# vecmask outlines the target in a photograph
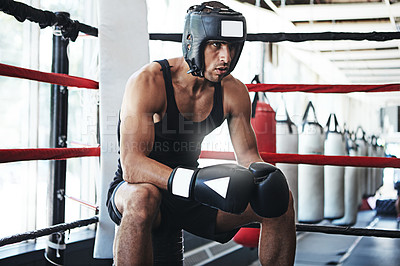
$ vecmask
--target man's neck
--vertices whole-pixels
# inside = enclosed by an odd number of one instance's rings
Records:
[[[178,64],[178,66],[173,70],[179,72],[179,73],[174,72],[178,75],[175,75],[176,79],[175,80],[175,84],[181,88],[184,88],[190,90],[190,94],[194,96],[204,91],[214,87],[214,83],[211,82],[203,77],[197,77],[187,73],[189,71],[189,67],[187,63],[185,61],[183,57],[176,60]]]

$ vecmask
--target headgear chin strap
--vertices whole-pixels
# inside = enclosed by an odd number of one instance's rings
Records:
[[[229,8],[216,8],[210,7],[203,3],[202,5],[193,6],[189,9],[185,19],[185,24],[182,42],[183,55],[190,68],[188,72],[195,76],[204,77],[204,49],[206,42],[210,40],[217,41],[224,41],[228,42],[235,47],[235,54],[232,59],[229,69],[226,75],[233,71],[237,63],[243,48],[244,43],[247,35],[246,28],[246,20],[242,14]]]

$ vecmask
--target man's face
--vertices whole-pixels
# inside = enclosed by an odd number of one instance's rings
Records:
[[[234,47],[229,43],[222,41],[207,41],[204,51],[204,62],[205,64],[204,77],[208,80],[212,82],[219,82],[226,76],[230,66],[233,57],[235,53]]]

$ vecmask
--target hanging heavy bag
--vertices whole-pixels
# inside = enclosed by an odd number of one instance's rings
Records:
[[[380,189],[380,188],[383,184],[383,168],[376,168],[376,176],[377,174],[376,183],[376,191]],[[385,151],[384,147],[380,145],[377,142],[377,156],[380,157],[385,157]]]
[[[297,127],[291,120],[287,110],[286,103],[282,97],[282,104],[278,108],[276,112],[276,153],[283,153],[298,154],[298,132]],[[298,202],[298,168],[297,164],[276,163],[276,165],[285,175],[287,179],[289,187],[292,193],[294,205],[295,216],[297,222]],[[282,106],[284,112],[282,115],[278,113],[281,109]]]
[[[366,196],[370,197],[375,195],[376,189],[376,168],[369,167],[367,170],[367,187]],[[371,157],[377,157],[377,137],[374,135],[372,135],[368,147],[368,156]]]
[[[272,108],[268,101],[268,99],[264,93],[261,94],[263,99],[264,100],[260,100],[259,93],[256,92],[252,105],[252,113],[251,124],[254,130],[257,140],[257,144],[259,152],[267,152],[276,153],[276,129],[275,112]]]
[[[361,206],[362,200],[363,198],[366,193],[367,181],[367,168],[365,167],[358,167],[357,169],[358,183],[359,181],[358,192],[358,197],[359,203]],[[356,144],[358,148],[357,151],[357,156],[367,156],[367,142],[365,138],[365,132],[360,125],[355,132],[356,140]]]
[[[325,219],[338,219],[344,216],[344,166],[334,166],[326,165],[324,168],[324,215]],[[329,116],[326,126],[324,149],[324,155],[345,156],[345,146],[344,137],[341,131],[335,114],[331,113]]]
[[[350,226],[355,224],[357,220],[358,208],[358,184],[357,167],[347,166],[345,168],[344,180],[345,184],[345,195],[344,193],[345,201],[345,214],[341,219],[335,220],[332,223],[336,225]],[[346,144],[346,150],[348,156],[357,156],[357,146],[355,143],[355,133],[351,134],[348,130],[345,129],[344,133]]]
[[[365,190],[363,196],[365,198],[367,198],[371,196],[371,183],[372,175],[373,168],[369,167],[367,168],[366,169]],[[368,157],[372,157],[374,156],[372,140],[372,135],[371,138],[367,139],[366,143],[367,155]]]
[[[298,169],[298,221],[308,223],[317,223],[324,219],[324,168],[323,166],[299,164]],[[301,130],[299,134],[299,154],[324,154],[324,134],[322,126],[318,123],[314,107],[311,101],[308,104],[304,114]],[[314,116],[310,118],[310,110],[313,110]]]

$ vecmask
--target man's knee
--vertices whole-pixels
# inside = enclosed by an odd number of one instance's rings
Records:
[[[289,200],[288,209],[287,213],[292,216],[294,217],[295,215],[294,205],[294,201],[293,196],[291,191],[289,191]]]
[[[158,188],[153,185],[149,184],[129,184],[127,182],[124,188],[121,187],[121,190],[117,192],[117,198],[116,203],[117,207],[122,214],[123,218],[128,217],[135,219],[135,223],[148,223],[154,220],[159,211],[159,207],[161,200],[161,194]]]
[[[295,222],[295,217],[294,202],[293,197],[291,191],[289,191],[289,199],[287,211],[282,215],[278,217],[271,219],[267,218],[263,218],[263,221],[268,220],[268,222],[275,222],[278,224],[285,223],[294,224]]]
[[[286,212],[281,216],[279,216],[283,219],[281,220],[287,222],[291,225],[295,223],[295,215],[294,204],[293,197],[291,191],[289,191],[289,197],[288,208]]]

